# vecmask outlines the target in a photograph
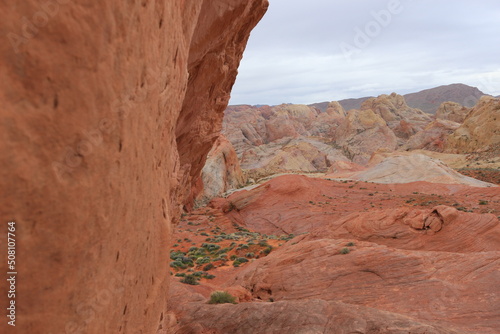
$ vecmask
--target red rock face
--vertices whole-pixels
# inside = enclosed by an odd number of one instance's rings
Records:
[[[168,244],[171,221],[175,219],[194,177],[200,173],[206,155],[215,139],[249,32],[265,12],[267,0],[125,2],[115,1],[98,2],[53,0],[43,4],[38,1],[28,0],[14,5],[2,2],[0,29],[7,38],[0,46],[1,156],[0,216],[2,220],[2,241],[6,238],[5,225],[8,220],[17,221],[18,263],[17,329],[24,333],[151,333],[165,331],[165,304],[168,285]],[[6,296],[6,286],[2,285],[0,294]],[[6,299],[2,298],[1,307],[6,310]],[[2,321],[0,329],[3,333],[7,321]]]

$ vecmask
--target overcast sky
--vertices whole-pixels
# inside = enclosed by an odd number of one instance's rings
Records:
[[[452,83],[462,83],[477,87],[485,93],[500,95],[500,0],[338,0],[271,0],[268,12],[253,31],[239,69],[239,74],[233,90],[230,104],[253,104],[310,103],[337,100],[353,97],[374,96],[395,91],[402,94]]]

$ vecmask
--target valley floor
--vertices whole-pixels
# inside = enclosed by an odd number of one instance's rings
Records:
[[[416,182],[405,184],[381,184],[358,181],[343,181],[308,177],[300,175],[281,175],[249,190],[238,191],[225,198],[215,198],[209,205],[184,216],[174,231],[170,256],[172,279],[169,301],[169,321],[173,333],[492,333],[496,333],[500,325],[500,187],[480,188],[457,184],[434,184],[426,182]],[[225,290],[237,298],[237,304],[212,305],[207,303],[211,292]]]

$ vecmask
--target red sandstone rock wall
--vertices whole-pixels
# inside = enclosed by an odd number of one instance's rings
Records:
[[[12,3],[1,2],[0,42],[0,181],[0,233],[3,255],[8,219],[17,222],[17,264],[16,329],[21,333],[151,333],[165,331],[165,298],[168,287],[168,242],[171,222],[176,216],[191,181],[200,171],[217,132],[249,33],[266,10],[267,0],[102,1],[64,0],[26,1]],[[0,289],[0,308],[7,309],[6,287],[3,282]],[[3,312],[0,333],[7,327]],[[5,261],[1,260],[1,272],[6,272]]]

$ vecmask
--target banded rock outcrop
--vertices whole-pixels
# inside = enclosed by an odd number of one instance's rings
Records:
[[[439,119],[448,120],[459,123],[463,123],[467,115],[471,109],[463,106],[458,103],[448,101],[441,104],[436,112],[436,118]]]
[[[241,169],[239,161],[235,151],[230,142],[221,134],[214,144],[207,157],[206,163],[202,170],[202,173],[198,183],[201,182],[201,189],[197,189],[198,194],[196,200],[197,206],[207,204],[210,199],[221,196],[227,191],[241,187],[246,183],[246,178]]]
[[[483,96],[478,103],[468,114],[462,125],[452,134],[447,137],[446,151],[454,153],[471,153],[479,151],[495,151],[496,156],[500,155],[500,99],[487,96]]]

